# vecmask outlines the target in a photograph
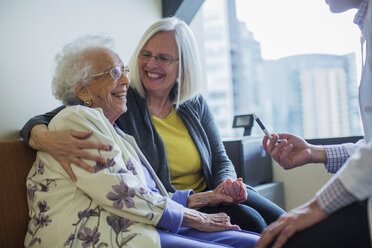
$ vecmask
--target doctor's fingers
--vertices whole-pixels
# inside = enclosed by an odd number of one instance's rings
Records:
[[[283,151],[288,145],[288,141],[285,139],[280,143],[275,144],[275,146],[272,150],[270,154],[274,158],[278,163],[280,159],[280,157]]]
[[[276,148],[278,139],[279,139],[279,136],[277,134],[273,134],[271,139],[270,139],[268,144],[267,146],[267,150],[271,155],[273,151]]]

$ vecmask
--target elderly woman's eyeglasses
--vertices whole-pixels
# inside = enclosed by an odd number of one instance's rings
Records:
[[[155,58],[156,62],[162,65],[168,65],[174,62],[179,60],[178,58],[174,58],[169,55],[164,54],[160,54],[156,56],[153,56],[150,52],[142,51],[139,54],[139,59],[145,62],[147,62],[151,60],[151,58]]]
[[[123,73],[127,78],[128,76],[130,71],[128,66],[115,66],[101,73],[96,74],[90,77],[93,78],[94,78],[105,75],[110,74],[111,77],[116,80],[120,78],[122,75]]]

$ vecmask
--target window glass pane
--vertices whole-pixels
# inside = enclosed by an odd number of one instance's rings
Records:
[[[342,137],[362,134],[358,105],[358,84],[360,77],[360,46],[359,41],[360,31],[353,21],[356,10],[340,14],[332,14],[324,1],[292,0],[268,0],[262,1],[246,0],[205,0],[202,9],[204,44],[203,43],[205,70],[207,81],[207,99],[223,137],[239,136],[243,133],[242,129],[231,129],[234,115],[256,113],[270,132],[289,132],[308,138]],[[251,135],[262,135],[261,131],[255,123]]]

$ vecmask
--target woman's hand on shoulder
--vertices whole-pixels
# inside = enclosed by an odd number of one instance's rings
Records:
[[[103,157],[84,150],[87,149],[93,149],[108,150],[110,146],[98,142],[87,140],[88,137],[92,134],[90,131],[84,132],[80,132],[72,130],[68,130],[50,131],[46,125],[37,125],[31,130],[29,143],[32,148],[49,153],[52,157],[58,161],[73,181],[76,182],[76,177],[71,167],[71,164],[75,164],[79,167],[93,173],[93,168],[82,160],[86,159],[98,162],[105,163],[106,159]]]

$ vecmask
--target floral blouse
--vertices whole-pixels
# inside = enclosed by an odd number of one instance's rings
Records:
[[[85,162],[94,167],[94,173],[90,173],[73,165],[74,172],[77,177],[77,183],[71,181],[67,174],[56,160],[47,153],[39,151],[33,166],[30,171],[26,182],[30,221],[25,240],[25,247],[160,247],[160,240],[156,228],[168,204],[173,201],[168,197],[164,188],[154,173],[152,175],[161,194],[151,191],[148,187],[142,164],[146,165],[151,172],[151,168],[132,137],[124,134],[119,135],[115,129],[104,116],[101,109],[93,109],[78,105],[67,107],[55,116],[48,126],[50,130],[58,130],[71,129],[79,131],[91,130],[92,134],[89,139],[110,145],[109,151],[95,150],[89,151],[101,155],[107,159],[105,164],[86,160]],[[178,209],[182,214],[182,205],[172,202],[172,208]],[[175,229],[179,228],[181,217],[176,224]]]

